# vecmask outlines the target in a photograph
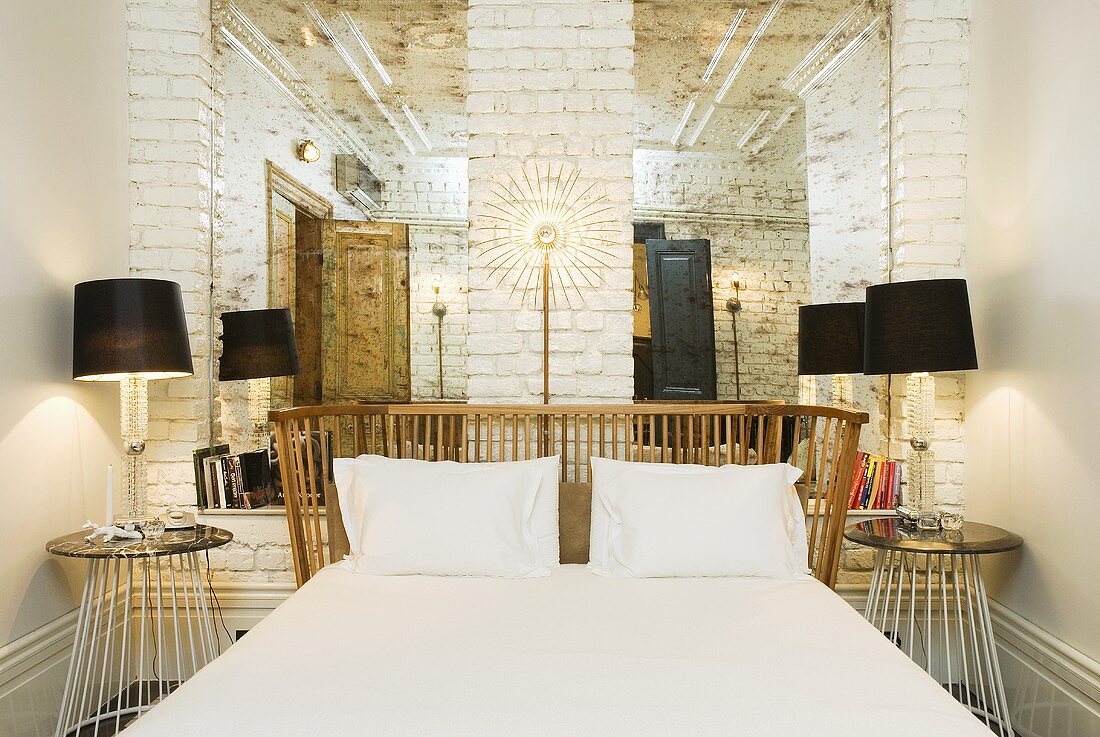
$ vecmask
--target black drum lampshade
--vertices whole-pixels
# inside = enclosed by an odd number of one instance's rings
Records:
[[[230,381],[295,375],[300,371],[299,360],[292,319],[289,308],[238,311],[223,313],[221,317],[223,330],[221,338],[223,345],[218,377],[219,381]]]
[[[798,349],[798,375],[845,374],[858,374],[863,372],[864,343],[864,302],[807,305],[799,307]]]
[[[161,379],[192,375],[193,369],[187,327],[180,285],[172,281],[140,278],[120,278],[85,282],[76,284],[74,298],[73,379],[85,381],[117,381],[127,376],[141,376],[148,379]]]
[[[868,287],[866,291],[866,312],[864,372],[871,375],[970,370],[978,367],[971,314],[965,279],[933,279],[892,283]]]

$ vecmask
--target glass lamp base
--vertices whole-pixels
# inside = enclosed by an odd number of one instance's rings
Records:
[[[920,515],[925,513],[934,514],[935,498],[935,455],[930,449],[934,426],[935,379],[927,373],[919,373],[908,376],[906,398],[906,414],[911,447],[906,458],[908,470],[906,503]]]

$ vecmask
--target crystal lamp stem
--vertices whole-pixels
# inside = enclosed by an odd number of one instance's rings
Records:
[[[146,440],[148,433],[148,380],[141,376],[131,375],[123,378],[120,383],[120,422],[124,451],[126,455],[125,472],[125,496],[127,519],[132,521],[143,519],[146,511],[146,461],[144,455]]]
[[[911,446],[907,455],[908,477],[908,504],[920,512],[932,512],[935,503],[934,454],[931,450],[934,422],[935,378],[927,373],[914,373],[908,377],[906,387],[906,415]]]

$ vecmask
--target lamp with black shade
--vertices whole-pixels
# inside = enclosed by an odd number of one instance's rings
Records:
[[[219,364],[218,381],[247,380],[251,439],[254,444],[266,445],[267,433],[267,415],[271,401],[271,378],[298,374],[300,365],[292,318],[289,308],[275,308],[227,312],[222,314],[222,352]]]
[[[803,376],[832,375],[831,404],[851,410],[854,406],[852,373],[862,373],[864,356],[864,303],[860,302],[807,305],[799,307],[798,358],[798,375]]]
[[[967,287],[964,279],[932,279],[885,284],[867,287],[866,294],[864,373],[869,375],[908,374],[905,407],[910,443],[908,454],[907,505],[914,508],[923,527],[938,527],[934,515],[935,493],[934,454],[931,448],[934,430],[935,379],[931,373],[972,370],[978,367]]]
[[[121,432],[126,460],[125,498],[127,515],[120,523],[141,522],[146,519],[146,465],[144,453],[148,428],[148,380],[188,376],[194,373],[181,289],[178,283],[159,279],[121,278],[83,282],[75,286],[74,301],[73,378],[79,381],[116,381],[120,383]],[[107,525],[120,520],[106,520]]]

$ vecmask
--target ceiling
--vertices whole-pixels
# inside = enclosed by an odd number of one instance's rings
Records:
[[[312,99],[312,105],[322,107],[322,117],[334,114],[364,147],[380,158],[404,158],[412,156],[465,156],[466,126],[466,0],[236,0],[227,4],[222,19],[232,16],[236,23],[222,22],[236,36],[248,36],[248,47],[256,50],[256,34],[270,42],[282,59],[280,63],[273,54],[257,54],[263,64],[284,78],[289,66],[302,82],[286,85],[292,93]],[[259,33],[248,33],[249,22]]]
[[[820,57],[831,58],[846,41],[848,32],[872,13],[869,3],[847,0],[635,0],[636,145],[640,148],[692,150],[749,158],[794,161],[805,151],[805,116],[798,85],[783,85],[802,62]],[[828,36],[832,41],[819,47]]]
[[[797,92],[822,64],[835,57],[875,14],[871,3],[854,0],[635,0],[636,147],[648,149],[689,150],[749,160],[799,163],[805,148],[805,112]],[[255,54],[295,94],[311,99],[323,114],[333,116],[375,157],[465,156],[466,1],[460,0],[236,0],[226,4],[229,14],[240,14],[236,24],[227,24],[234,35],[258,36],[261,52],[265,40],[277,51]],[[246,45],[256,51],[254,38]]]

